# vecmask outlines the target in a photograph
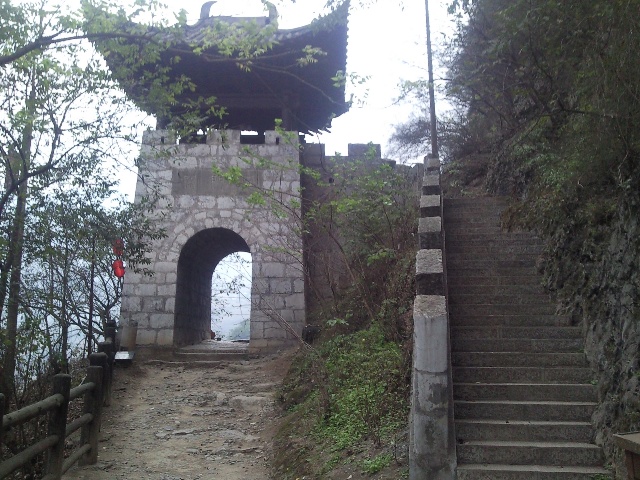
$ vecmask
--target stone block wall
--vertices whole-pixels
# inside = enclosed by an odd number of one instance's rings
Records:
[[[141,345],[166,345],[195,343],[208,337],[210,329],[210,301],[211,275],[218,262],[228,254],[238,251],[251,251],[253,265],[251,327],[250,348],[255,349],[269,349],[293,342],[305,324],[304,278],[302,267],[302,243],[296,218],[299,214],[295,207],[286,216],[274,216],[270,208],[258,206],[247,201],[254,189],[234,186],[212,174],[212,166],[241,168],[245,181],[270,192],[285,203],[300,195],[299,154],[296,134],[282,135],[276,131],[265,132],[265,143],[258,145],[242,145],[240,131],[210,132],[203,144],[177,144],[170,131],[159,130],[145,132],[141,153],[141,173],[136,189],[136,202],[156,188],[163,196],[152,215],[158,225],[166,229],[167,237],[155,241],[148,268],[155,274],[151,277],[128,271],[125,277],[121,314],[123,323],[137,322],[138,328],[137,343]],[[283,327],[283,319],[291,326],[289,331]],[[267,160],[261,164],[254,160],[258,157]]]

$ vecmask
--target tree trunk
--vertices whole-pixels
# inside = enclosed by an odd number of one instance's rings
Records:
[[[61,333],[62,337],[61,356],[63,364],[63,372],[68,374],[68,331],[69,325],[67,307],[67,295],[69,271],[69,249],[68,242],[65,241],[64,269],[62,297],[61,312],[60,319],[61,317]]]
[[[14,389],[17,348],[16,349],[21,280],[23,251],[24,241],[24,232],[28,191],[28,180],[30,164],[31,146],[33,131],[33,119],[26,124],[23,134],[19,152],[22,162],[20,176],[24,181],[18,186],[16,207],[10,242],[9,257],[11,265],[9,280],[9,291],[7,308],[6,331],[6,347],[3,361],[2,392],[7,400],[11,398]],[[36,94],[34,77],[32,78],[31,91],[26,107],[27,113],[32,113],[35,109],[34,101]]]
[[[14,383],[17,349],[16,349],[18,318],[20,299],[21,273],[24,238],[24,229],[27,193],[27,183],[25,182],[19,188],[10,246],[10,257],[12,261],[9,279],[9,288],[6,325],[6,347],[3,362],[3,380],[2,391],[7,399],[12,398]]]

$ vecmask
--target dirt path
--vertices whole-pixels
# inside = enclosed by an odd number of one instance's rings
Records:
[[[265,480],[269,478],[269,463],[271,455],[271,441],[275,424],[274,402],[276,390],[287,370],[292,353],[244,360],[228,360],[202,363],[147,360],[136,360],[132,366],[116,368],[112,404],[104,410],[98,464],[86,467],[73,467],[63,478],[67,480],[110,480],[123,478],[141,480],[194,480],[198,479],[251,480]]]

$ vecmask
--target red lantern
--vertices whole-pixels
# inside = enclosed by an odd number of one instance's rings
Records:
[[[112,266],[113,272],[116,277],[120,278],[124,277],[125,273],[125,267],[122,260],[118,259],[113,262]]]
[[[112,245],[113,248],[113,252],[117,257],[121,257],[123,255],[124,247],[124,243],[122,239],[115,239]]]

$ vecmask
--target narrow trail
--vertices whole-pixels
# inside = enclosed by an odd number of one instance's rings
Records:
[[[137,359],[129,367],[118,367],[115,372],[112,405],[103,410],[103,424],[100,438],[98,463],[92,466],[74,467],[62,477],[66,480],[109,480],[123,478],[141,480],[183,480],[212,479],[265,480],[269,478],[272,440],[276,424],[275,393],[289,366],[293,352],[244,360],[227,360],[202,362]]]

